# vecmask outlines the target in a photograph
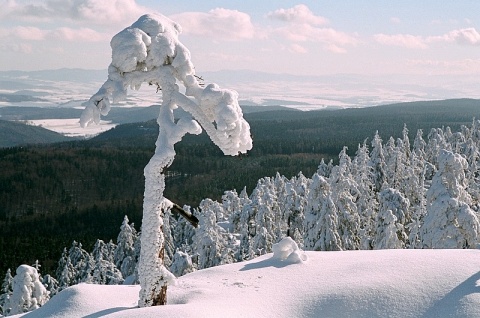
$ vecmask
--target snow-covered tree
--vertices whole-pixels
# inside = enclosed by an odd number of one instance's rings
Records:
[[[348,147],[344,147],[339,155],[339,165],[333,167],[331,175],[329,179],[329,183],[331,187],[332,195],[332,199],[338,211],[338,223],[339,225],[338,232],[341,238],[343,248],[349,250],[360,249],[360,216],[358,213],[356,202],[358,199],[359,194],[358,187],[351,173],[351,159],[346,152]]]
[[[358,198],[356,203],[358,213],[360,217],[360,236],[360,249],[371,249],[374,232],[374,221],[378,203],[376,199],[375,184],[376,177],[373,172],[373,168],[371,162],[367,145],[365,140],[363,144],[359,146],[355,157],[352,163],[352,176],[357,186],[358,192]]]
[[[49,299],[48,291],[45,288],[39,278],[39,274],[35,268],[27,265],[21,265],[17,268],[15,277],[13,279],[13,291],[9,301],[10,315],[19,314],[34,310],[44,305]]]
[[[369,165],[372,169],[372,173],[374,188],[376,192],[380,192],[383,185],[386,180],[386,166],[385,157],[382,144],[382,140],[379,135],[377,130],[372,141],[372,150],[370,154],[370,158]]]
[[[44,277],[43,275],[42,284],[44,285],[48,292],[50,297],[52,297],[58,293],[59,284],[57,280],[52,276],[48,274],[47,273]]]
[[[416,136],[414,140],[413,147],[413,152],[419,157],[424,159],[425,157],[425,153],[426,143],[424,139],[423,138],[423,131],[422,129],[418,129],[417,132]]]
[[[9,269],[8,269],[4,278],[2,282],[0,293],[0,316],[2,315],[7,316],[10,312],[9,301],[13,292],[13,278],[11,274],[11,270]]]
[[[137,238],[137,234],[134,226],[129,224],[129,218],[125,215],[124,219],[120,228],[120,232],[117,237],[117,246],[114,253],[114,263],[117,268],[121,271],[123,277],[126,278],[134,273],[136,265],[137,260],[135,258],[135,242]]]
[[[255,234],[252,240],[252,248],[256,255],[259,255],[271,252],[271,248],[275,242],[275,231],[278,225],[276,223],[270,195],[269,190],[273,190],[267,185],[263,185],[261,180],[252,193],[252,204],[255,204],[256,208],[255,221]]]
[[[184,252],[177,250],[173,257],[173,259],[172,263],[170,267],[170,271],[177,277],[179,277],[194,271],[194,268],[192,263],[192,259],[190,255]]]
[[[202,269],[214,266],[230,263],[234,261],[228,250],[228,245],[224,237],[224,229],[216,224],[216,212],[210,209],[211,205],[205,204],[199,214],[199,225],[193,238],[193,245],[195,253],[198,254],[198,269]]]
[[[184,252],[190,252],[190,248],[193,242],[193,237],[195,233],[195,228],[184,218],[180,217],[177,222],[173,231],[173,240],[175,248],[180,250]],[[191,207],[186,205],[182,207],[187,213],[191,213]]]
[[[475,248],[478,243],[480,227],[480,223],[476,214],[469,206],[471,199],[466,189],[465,171],[468,167],[467,160],[460,155],[446,150],[440,150],[438,158],[439,168],[432,181],[432,185],[427,192],[427,212],[422,229],[422,240],[424,248]]]
[[[255,215],[256,217],[257,207],[247,195],[244,199],[244,204],[239,218],[240,230],[240,242],[238,259],[239,261],[246,260],[253,258],[255,254],[253,250],[253,237],[255,236],[256,232]],[[246,196],[246,190],[245,193]]]
[[[94,266],[92,274],[91,282],[98,284],[108,285],[123,284],[124,279],[119,269],[115,265],[113,261],[114,259],[115,244],[111,242],[106,244],[101,240],[97,239],[92,253],[92,257],[95,265]]]
[[[70,284],[73,285],[83,282],[91,282],[91,278],[93,266],[94,266],[93,261],[90,255],[87,251],[83,249],[82,244],[74,241],[68,253],[68,257],[73,268],[73,275]]]
[[[325,178],[316,173],[312,176],[312,182],[309,192],[307,205],[305,211],[305,224],[304,243],[305,249],[310,250],[334,251],[342,250],[342,242],[338,230],[339,225],[338,220],[337,209],[332,200],[330,186]]]
[[[323,157],[317,169],[317,171],[316,173],[323,177],[328,178],[330,175],[331,171],[333,167],[333,160],[330,160],[327,165],[325,162]]]
[[[99,123],[100,116],[108,113],[111,103],[126,99],[128,87],[139,89],[142,83],[152,84],[162,91],[162,102],[157,120],[160,128],[154,155],[145,168],[145,187],[141,238],[142,246],[138,269],[141,288],[139,307],[165,304],[167,284],[174,276],[166,270],[160,255],[165,243],[162,232],[163,219],[162,215],[169,207],[169,201],[163,198],[165,183],[164,169],[171,165],[175,155],[174,145],[187,133],[199,134],[202,127],[217,146],[227,155],[236,155],[250,150],[252,146],[249,124],[243,119],[242,111],[238,104],[238,94],[230,90],[222,89],[215,84],[209,84],[203,88],[197,80],[189,51],[178,39],[181,29],[179,25],[162,15],[144,15],[133,24],[113,37],[111,41],[112,59],[107,80],[96,94],[89,99],[81,118],[81,125],[85,126],[93,122]],[[178,121],[174,120],[173,109],[180,107],[192,115],[191,119],[182,118]],[[181,93],[177,81],[185,86],[185,94]]]
[[[286,194],[284,199],[283,208],[283,218],[286,220],[287,228],[286,236],[292,237],[294,241],[298,242],[299,245],[303,247],[303,232],[304,214],[305,204],[306,198],[303,197],[301,191],[304,190],[295,183],[297,182],[296,178],[292,178],[292,180],[286,183],[285,188]]]
[[[222,197],[222,205],[224,213],[225,218],[231,223],[232,227],[232,231],[238,232],[239,226],[239,218],[241,211],[243,207],[243,203],[238,194],[236,190],[232,190],[230,191],[225,191]]]
[[[405,224],[409,223],[411,219],[409,212],[410,202],[404,197],[400,191],[392,188],[386,188],[379,193],[379,210],[376,222],[376,235],[375,248],[379,249],[382,248],[403,248],[408,242],[408,234],[406,233]],[[377,247],[378,242],[377,239],[382,238],[380,233],[386,233],[394,228],[396,229],[396,235],[399,242],[400,246],[390,247]],[[391,224],[395,225],[386,231],[380,227],[384,226],[388,227]],[[388,214],[391,214],[395,217],[393,218]],[[389,238],[386,239],[391,241]]]
[[[427,137],[428,141],[425,150],[425,160],[436,166],[437,166],[437,159],[441,150],[449,150],[450,148],[446,141],[442,128],[432,128],[430,132]]]
[[[393,214],[391,210],[380,210],[376,218],[376,229],[374,242],[375,242],[374,249],[396,249],[404,247],[404,242],[399,239],[397,234],[398,230],[397,225],[397,217]]]
[[[75,270],[68,255],[68,251],[65,247],[58,262],[58,265],[56,271],[56,277],[58,281],[59,286],[58,287],[58,292],[72,285],[73,284],[73,280],[75,276]]]

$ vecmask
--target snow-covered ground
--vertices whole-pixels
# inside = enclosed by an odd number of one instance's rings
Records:
[[[291,258],[284,260],[276,259],[268,254],[247,262],[238,263],[201,270],[178,278],[175,286],[168,286],[168,306],[137,308],[139,286],[112,286],[80,284],[63,291],[38,310],[23,315],[23,317],[209,317],[423,317],[480,317],[480,250],[377,250],[373,251],[305,252],[307,261],[294,262]]]
[[[27,124],[38,126],[51,130],[69,137],[88,137],[97,135],[112,128],[117,125],[107,121],[101,121],[99,125],[92,125],[84,128],[79,125],[79,119],[42,119],[40,120],[31,120],[27,121]]]

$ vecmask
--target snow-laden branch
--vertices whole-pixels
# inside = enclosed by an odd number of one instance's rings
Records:
[[[112,53],[112,62],[109,68],[109,75],[107,80],[95,95],[85,104],[86,108],[82,114],[80,122],[83,127],[100,122],[100,117],[108,114],[111,103],[116,103],[126,99],[128,88],[138,90],[143,83],[154,84],[162,88],[163,94],[165,89],[160,82],[165,75],[162,69],[171,67],[174,77],[185,86],[185,95],[176,90],[171,97],[172,110],[179,106],[191,114],[195,120],[199,122],[216,145],[220,147],[226,155],[235,155],[246,152],[252,148],[252,143],[249,124],[244,120],[242,111],[238,103],[238,93],[232,90],[224,89],[213,83],[202,88],[196,79],[193,65],[190,59],[190,51],[178,41],[178,35],[181,29],[178,25],[167,18],[159,15],[145,15],[132,25],[114,36],[111,41]]]

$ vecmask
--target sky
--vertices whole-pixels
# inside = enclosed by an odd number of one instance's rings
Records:
[[[110,38],[146,13],[161,13],[182,25],[181,41],[191,52],[196,71],[209,71],[243,69],[300,75],[320,75],[343,74],[378,75],[404,74],[409,75],[446,75],[475,76],[480,74],[480,1],[472,0],[447,1],[433,0],[378,1],[374,0],[319,0],[299,1],[217,0],[209,1],[177,0],[173,1],[149,0],[0,0],[0,70],[37,70],[67,68],[106,69],[111,59]]]

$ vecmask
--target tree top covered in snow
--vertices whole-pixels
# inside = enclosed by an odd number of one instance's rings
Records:
[[[107,115],[112,104],[126,99],[128,88],[138,90],[143,83],[154,85],[163,90],[163,104],[167,104],[172,109],[181,107],[192,115],[197,124],[196,129],[192,129],[192,123],[178,123],[179,127],[184,126],[185,131],[198,133],[198,124],[203,127],[214,143],[221,148],[224,153],[230,155],[236,155],[250,150],[252,146],[249,124],[243,119],[243,114],[238,102],[238,93],[232,90],[220,88],[217,84],[210,84],[203,88],[197,79],[189,50],[180,42],[178,37],[181,32],[181,26],[161,14],[149,14],[141,17],[134,23],[117,34],[111,39],[112,61],[108,70],[108,79],[99,90],[86,104],[86,108],[81,117],[80,124],[84,127],[92,123],[100,123],[100,115]],[[185,95],[180,93],[175,82],[181,83],[185,88]],[[172,79],[174,87],[172,92],[166,83],[171,83]],[[164,101],[167,96],[171,100]]]

